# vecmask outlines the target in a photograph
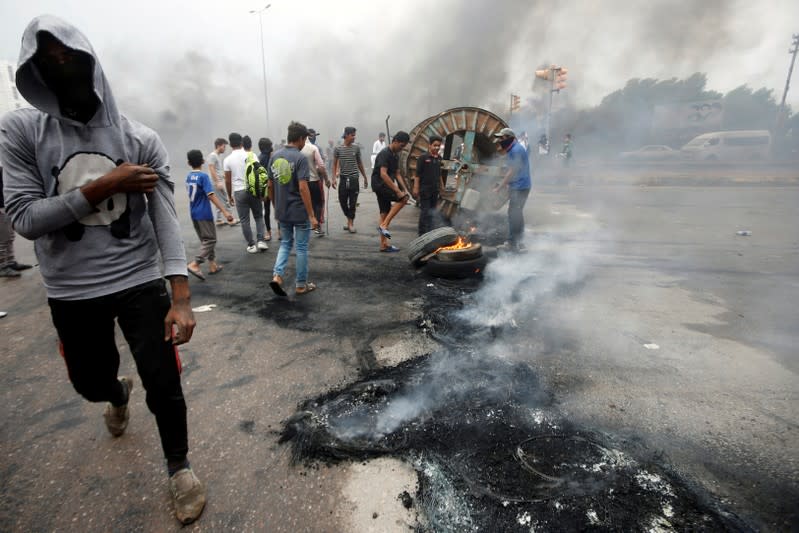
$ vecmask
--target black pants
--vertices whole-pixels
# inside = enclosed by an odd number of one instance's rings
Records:
[[[338,192],[339,200],[343,213],[347,219],[355,219],[356,206],[359,193],[358,177],[350,178],[342,177],[340,181]]]
[[[185,460],[188,450],[186,407],[180,381],[180,362],[176,348],[168,341],[164,341],[164,319],[171,305],[163,279],[150,282],[109,295],[91,299],[71,301],[48,299],[52,318],[59,337],[70,380],[77,392],[91,402],[110,402],[117,405],[124,404],[124,392],[117,378],[120,359],[115,340],[114,323],[116,319],[133,355],[146,397],[147,406],[155,416],[164,453],[169,463]]]
[[[520,243],[524,231],[524,223],[523,210],[530,192],[530,189],[517,190],[511,189],[509,193],[508,222],[509,220],[509,241],[512,247],[517,247]]]
[[[264,205],[264,218],[266,231],[271,233],[271,201],[268,199],[264,199],[263,203]]]
[[[421,193],[419,196],[420,212],[418,226],[418,234],[422,235],[440,226],[440,216],[437,210],[437,205],[439,197],[438,190],[431,193]]]
[[[322,188],[322,180],[318,181],[309,181],[308,183],[314,214],[317,220],[321,222],[323,219],[322,214],[324,206],[324,196]]]

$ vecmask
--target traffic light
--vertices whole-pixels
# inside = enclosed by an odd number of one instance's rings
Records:
[[[519,95],[511,94],[511,107],[510,105],[511,112],[520,110],[520,99]]]
[[[568,70],[564,66],[556,70],[555,83],[555,89],[559,91],[559,90],[567,88],[567,78]]]
[[[538,78],[545,80],[551,80],[552,78],[552,70],[548,68],[547,69],[535,70],[535,77]]]

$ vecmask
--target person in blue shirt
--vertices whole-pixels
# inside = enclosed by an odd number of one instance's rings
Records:
[[[515,133],[509,128],[504,128],[494,135],[501,151],[507,154],[508,168],[501,182],[494,186],[495,193],[505,187],[509,188],[509,200],[508,213],[509,233],[508,248],[512,251],[520,251],[523,247],[522,239],[524,231],[524,219],[523,212],[531,187],[531,177],[529,160],[527,152],[523,146],[517,141]]]
[[[209,264],[209,274],[216,274],[223,268],[216,262],[215,245],[217,239],[213,213],[211,207],[212,202],[230,224],[235,219],[215,194],[215,188],[207,174],[201,171],[204,160],[202,151],[194,149],[187,153],[188,164],[192,169],[185,180],[190,203],[190,214],[196,232],[201,242],[200,250],[193,261],[187,264],[188,272],[202,280],[206,280],[200,265],[207,260]]]

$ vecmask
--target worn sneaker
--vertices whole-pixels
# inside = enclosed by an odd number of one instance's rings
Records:
[[[258,247],[255,245],[251,245],[246,247],[247,252],[253,254],[258,253]]]
[[[19,263],[16,261],[12,261],[8,266],[14,270],[17,271],[21,271],[29,269],[33,268],[32,267],[32,265],[27,264]]]
[[[6,267],[0,268],[0,277],[16,278],[21,276],[21,274],[17,271],[11,267],[9,266],[10,267]]]
[[[268,244],[264,241],[258,241],[256,247],[257,245],[257,249],[261,251],[265,251],[269,249],[269,248]]]
[[[116,407],[109,403],[104,414],[105,423],[110,434],[115,437],[121,436],[125,431],[128,425],[129,419],[128,401],[123,406]],[[126,390],[127,401],[133,388],[133,379],[126,377],[117,378]]]
[[[169,486],[174,504],[176,517],[184,525],[195,521],[201,514],[204,508],[206,501],[206,491],[204,486],[198,479],[191,468],[183,468],[172,475],[169,479]]]

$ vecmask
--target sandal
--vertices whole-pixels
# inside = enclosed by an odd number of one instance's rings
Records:
[[[223,270],[223,266],[219,264],[215,270],[209,270],[209,274],[212,275],[214,275],[218,273],[222,270]]]
[[[384,229],[380,226],[377,227],[379,233],[384,237],[388,239],[391,239],[391,234],[388,229]]]
[[[282,284],[283,280],[280,276],[274,276],[272,281],[269,283],[270,287],[276,295],[285,297],[287,294],[283,288]]]
[[[380,252],[391,253],[399,252],[400,250],[398,247],[391,245],[389,247],[380,249]]]
[[[194,270],[190,268],[187,267],[188,272],[190,273],[199,279],[203,281],[207,280],[206,279],[202,272],[198,270]]]
[[[295,289],[295,293],[298,295],[305,294],[312,291],[316,290],[317,286],[315,284],[311,282],[307,282],[305,286],[303,287],[299,287]]]

